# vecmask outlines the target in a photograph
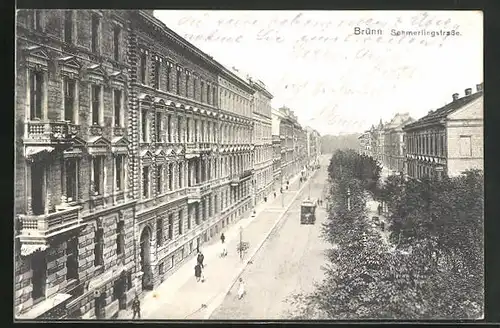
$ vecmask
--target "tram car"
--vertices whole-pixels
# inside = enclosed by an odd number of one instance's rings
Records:
[[[301,207],[301,212],[300,223],[303,224],[315,224],[316,218],[315,214],[316,208],[316,204],[314,201],[307,199],[302,202]]]

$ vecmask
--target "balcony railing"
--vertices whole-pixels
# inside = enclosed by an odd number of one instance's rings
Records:
[[[244,179],[252,175],[252,171],[253,170],[249,169],[247,170],[246,170],[241,173],[239,178],[242,179]]]
[[[231,178],[230,182],[231,186],[238,186],[238,185],[240,181],[240,179],[239,175],[233,175]]]
[[[80,129],[79,125],[64,121],[58,122],[30,121],[26,123],[26,132],[24,140],[25,143],[36,144],[56,144],[69,142],[78,134]]]
[[[201,199],[201,186],[197,185],[199,186],[194,186],[188,187],[188,203],[192,203],[199,202]]]
[[[54,236],[76,228],[80,226],[80,206],[70,206],[72,207],[63,208],[55,212],[41,215],[19,215],[20,228],[21,227],[19,236],[21,243],[46,245],[47,239]]]

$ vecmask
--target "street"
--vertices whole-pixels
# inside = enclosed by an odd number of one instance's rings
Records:
[[[326,211],[322,208],[317,208],[316,213],[317,219],[315,225],[300,225],[300,207],[302,200],[307,199],[310,189],[306,187],[293,203],[278,226],[243,272],[241,276],[246,284],[246,295],[239,301],[237,295],[238,283],[234,285],[219,307],[211,315],[209,319],[288,319],[291,308],[285,300],[293,294],[313,291],[315,281],[321,281],[324,275],[321,267],[325,262],[324,251],[328,246],[320,236],[322,223],[326,220]],[[322,167],[311,180],[310,197],[315,200],[320,196],[324,199],[323,190],[327,180],[327,168],[329,158],[323,157],[321,163]]]

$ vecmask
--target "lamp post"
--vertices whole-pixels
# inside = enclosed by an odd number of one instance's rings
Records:
[[[350,197],[350,189],[348,186],[347,193],[347,206],[349,211],[351,210]]]

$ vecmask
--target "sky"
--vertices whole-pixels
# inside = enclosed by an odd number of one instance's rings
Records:
[[[481,11],[236,11],[199,11],[155,10],[154,15],[181,36],[228,68],[234,67],[262,81],[274,97],[271,103],[274,109],[285,105],[294,111],[301,125],[313,127],[321,134],[342,134],[363,132],[381,120],[388,121],[397,113],[409,113],[415,120],[450,102],[454,93],[464,94],[466,88],[474,88],[483,81],[483,16]],[[425,32],[411,37],[400,32]],[[369,36],[366,32],[378,32]],[[449,35],[438,35],[445,31]]]

